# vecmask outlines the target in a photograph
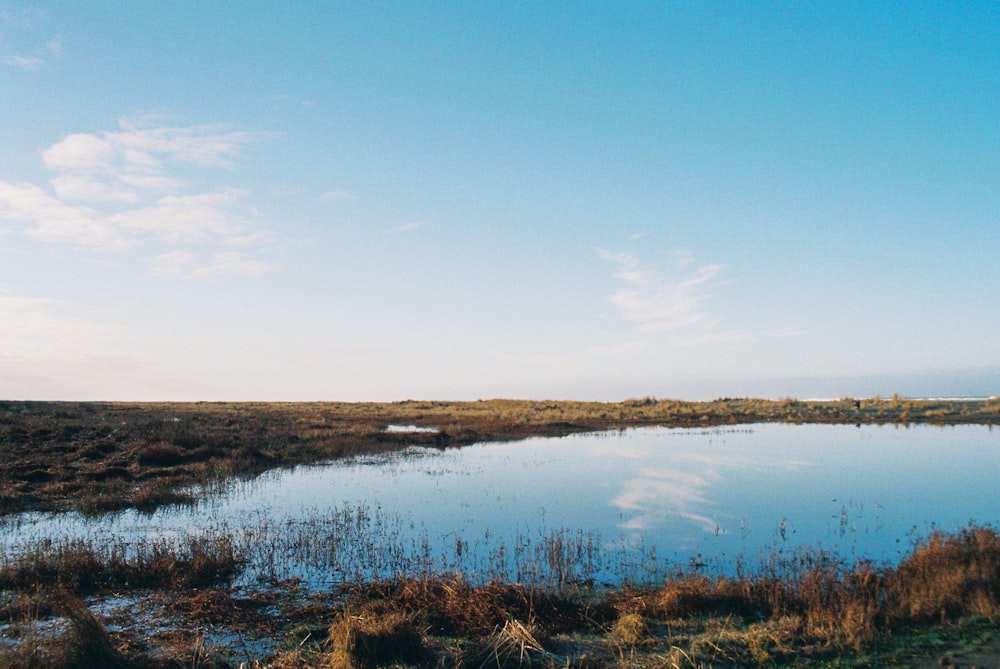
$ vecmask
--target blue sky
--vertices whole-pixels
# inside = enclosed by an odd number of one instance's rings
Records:
[[[997,3],[488,3],[0,2],[0,397],[40,399],[394,400],[398,399],[712,397],[724,396],[987,395],[1000,391],[1000,9]]]

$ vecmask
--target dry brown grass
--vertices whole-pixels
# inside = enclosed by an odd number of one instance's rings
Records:
[[[683,575],[668,580],[646,605],[654,615],[663,619],[690,617],[694,616],[737,615],[743,617],[751,617],[757,614],[757,604],[752,582],[744,580],[735,580],[722,577],[713,579],[704,576],[690,575]]]
[[[49,603],[65,622],[61,631],[43,633],[39,631],[37,620],[31,613],[26,613],[22,626],[21,637],[13,647],[0,643],[0,669],[39,669],[48,668],[71,669],[90,669],[96,667],[111,669],[125,669],[128,665],[126,658],[113,646],[103,625],[81,600],[66,594],[53,595]]]
[[[511,618],[486,638],[473,643],[462,659],[462,666],[468,669],[516,669],[549,664],[549,659],[543,644],[544,635],[533,621],[525,623]]]
[[[324,659],[323,666],[332,669],[374,669],[399,664],[410,665],[419,663],[425,659],[428,653],[424,643],[423,636],[410,617],[397,613],[383,616],[355,615],[345,611],[330,627],[328,640],[329,650]]]
[[[890,616],[895,620],[924,621],[970,615],[995,616],[1000,612],[1000,535],[990,528],[970,527],[955,534],[935,533],[924,542],[889,575],[886,586]]]
[[[121,543],[98,547],[84,540],[40,544],[0,567],[0,589],[28,592],[41,588],[46,589],[58,588],[77,594],[86,594],[124,587],[181,589],[214,585],[228,581],[239,572],[241,560],[236,553],[235,542],[228,536],[192,537],[176,544],[161,539],[133,547]]]
[[[611,635],[617,640],[625,644],[634,645],[640,643],[647,638],[649,631],[645,622],[642,616],[636,613],[622,613],[615,621],[610,630]]]
[[[715,426],[758,422],[1000,424],[1000,401],[918,401],[895,398],[817,402],[724,398],[706,403],[643,398],[614,403],[563,401],[494,400],[473,402],[408,401],[392,403],[156,403],[0,402],[0,514],[30,509],[55,510],[70,508],[94,512],[131,506],[146,508],[186,501],[169,494],[182,486],[226,476],[255,474],[270,468],[397,449],[414,444],[443,446],[644,426]],[[438,428],[436,433],[389,433],[384,430],[389,424],[408,424]]]
[[[766,574],[726,579],[687,575],[674,576],[658,586],[624,588],[598,596],[555,592],[509,582],[474,586],[459,576],[372,582],[305,607],[296,624],[310,635],[293,637],[297,646],[247,666],[293,669],[324,666],[336,669],[415,665],[474,669],[520,667],[734,667],[784,665],[802,652],[816,657],[841,657],[876,648],[887,639],[945,621],[948,626],[964,616],[993,616],[995,626],[1000,578],[1000,536],[988,526],[928,537],[898,567],[877,569],[863,562],[849,565],[819,551],[773,561]],[[150,652],[108,635],[83,604],[66,595],[54,597],[21,595],[21,610],[5,609],[21,635],[16,645],[0,646],[0,669],[17,669],[50,666],[124,666],[159,669]],[[226,590],[204,589],[162,593],[162,611],[188,622],[193,630],[202,625],[222,625],[242,634],[251,630],[281,636],[281,625],[267,620],[260,602],[234,599]],[[225,656],[202,651],[191,634],[148,641],[188,667],[196,657],[203,667]],[[36,625],[36,620],[65,621],[55,628]]]
[[[610,607],[572,600],[549,591],[512,583],[494,583],[474,587],[460,575],[422,579],[406,578],[359,587],[350,597],[351,605],[356,611],[374,615],[386,615],[396,611],[408,614],[435,634],[460,637],[485,635],[502,626],[510,619],[541,619],[551,630],[578,629],[595,621],[602,621],[612,614]]]

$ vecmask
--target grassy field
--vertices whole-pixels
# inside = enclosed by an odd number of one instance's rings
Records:
[[[278,554],[278,545],[222,532],[179,541],[152,541],[139,547],[81,541],[43,542],[0,561],[0,668],[59,667],[252,667],[265,668],[426,666],[483,669],[491,667],[672,668],[731,667],[997,666],[1000,655],[1000,535],[990,526],[977,526],[927,536],[899,565],[848,564],[824,552],[778,556],[755,572],[729,578],[708,577],[695,571],[674,574],[658,583],[601,588],[585,582],[516,583],[502,580],[480,583],[448,570],[332,586],[324,592],[306,591],[295,581],[267,581],[250,588],[233,585],[253,556]],[[8,518],[23,510],[100,512],[127,507],[143,509],[184,501],[183,486],[361,453],[384,452],[417,443],[444,448],[468,443],[641,426],[711,426],[758,422],[992,424],[1000,423],[1000,400],[953,402],[847,398],[829,402],[729,399],[698,403],[644,399],[615,403],[497,401],[370,404],[0,403],[0,510]],[[573,559],[553,540],[548,562]],[[386,431],[387,426],[434,427],[426,432]]]

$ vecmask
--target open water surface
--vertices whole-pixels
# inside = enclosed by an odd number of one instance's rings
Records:
[[[0,546],[9,557],[36,541],[77,537],[97,543],[227,532],[243,537],[250,555],[249,578],[300,578],[315,584],[428,569],[461,571],[520,580],[573,577],[613,582],[693,568],[726,572],[753,568],[777,556],[815,549],[834,551],[846,560],[865,559],[891,564],[912,550],[914,541],[937,529],[951,532],[971,523],[993,525],[1000,520],[997,474],[1000,470],[1000,431],[983,426],[929,427],[759,424],[717,429],[642,429],[478,445],[444,450],[412,448],[400,453],[276,471],[249,481],[234,481],[196,505],[143,514],[130,511],[89,519],[75,514],[24,514],[0,524]]]

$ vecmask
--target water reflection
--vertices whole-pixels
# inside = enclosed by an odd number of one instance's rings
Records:
[[[909,428],[771,424],[718,430],[650,429],[482,445],[445,450],[415,448],[402,453],[269,473],[252,481],[233,482],[193,508],[164,509],[148,516],[129,511],[93,519],[71,514],[51,515],[27,514],[7,519],[0,530],[0,548],[9,556],[32,542],[55,537],[114,538],[123,542],[212,531],[237,533],[252,554],[257,576],[329,579],[333,568],[355,578],[395,569],[450,569],[520,579],[568,567],[551,558],[554,550],[573,552],[579,574],[612,580],[708,561],[723,570],[803,546],[837,550],[842,556],[892,561],[909,550],[912,540],[938,527],[951,531],[972,522],[991,523],[1000,520],[1000,502],[994,493],[994,475],[1000,454],[1000,433],[978,426]]]
[[[722,478],[716,473],[710,471],[706,476],[666,469],[643,468],[637,477],[624,483],[622,493],[610,501],[612,505],[624,511],[636,512],[618,526],[623,529],[645,531],[664,525],[669,517],[676,517],[690,521],[705,531],[713,531],[717,526],[716,521],[696,510],[711,507],[711,501],[705,496],[714,479]]]

